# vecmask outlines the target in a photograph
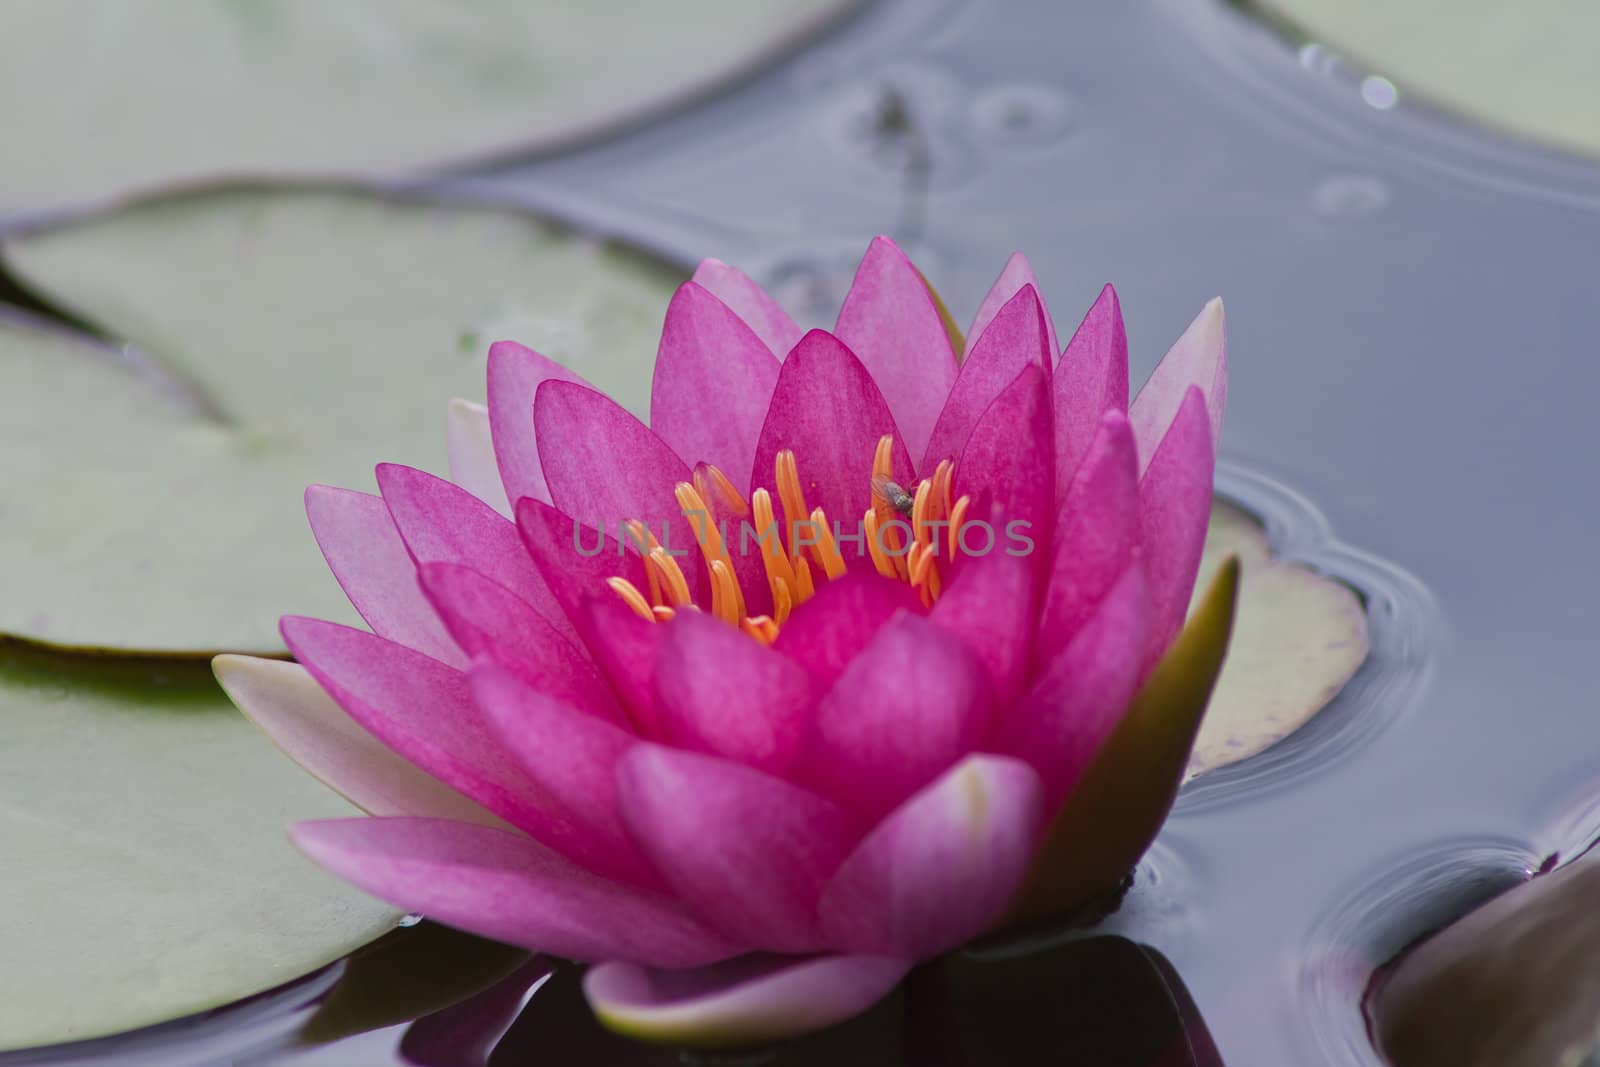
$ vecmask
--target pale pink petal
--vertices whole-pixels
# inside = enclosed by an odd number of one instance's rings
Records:
[[[547,804],[626,867],[630,883],[666,887],[624,829],[618,811],[616,772],[617,762],[639,740],[631,732],[582,712],[528,685],[508,670],[493,663],[478,663],[468,672],[473,696],[494,731],[531,780],[537,784]]]
[[[1025,531],[1008,538],[1003,513],[993,512],[988,523],[997,530],[995,546],[984,556],[966,559],[929,614],[930,623],[958,639],[975,654],[986,670],[996,702],[1003,705],[1022,691],[1029,666],[1039,594],[1036,565],[1032,556],[1045,548],[1032,543]]]
[[[489,505],[502,515],[510,517],[511,507],[501,479],[492,441],[488,410],[486,406],[457,398],[448,405],[447,430],[448,460],[451,480]]]
[[[382,500],[378,496],[316,484],[305,491],[305,506],[312,530],[328,565],[354,607],[376,633],[455,666],[465,666],[466,658],[420,590],[413,560]]]
[[[983,300],[966,335],[968,352],[971,352],[999,311],[1025,287],[1031,286],[1039,293],[1042,304],[1042,291],[1026,257],[1020,252],[1013,252],[999,276]],[[1052,366],[1061,352],[1053,326],[1046,311],[1045,324]]]
[[[1224,312],[1221,299],[1213,299],[1207,304],[1162,359],[1136,397],[1129,412],[1139,449],[1141,476],[1151,464],[1159,443],[1166,436],[1191,388],[1200,389],[1206,404],[1210,439],[1214,445],[1220,438],[1226,397],[1227,373]]]
[[[627,864],[605,850],[543,802],[542,792],[509,754],[472,699],[465,675],[421,654],[368,633],[324,621],[290,616],[279,624],[287,645],[320,685],[353,719],[397,754],[535,838],[598,873],[626,877]]]
[[[1205,398],[1198,387],[1191,387],[1139,483],[1139,532],[1143,563],[1149,577],[1153,609],[1151,658],[1158,657],[1181,627],[1189,605],[1204,544],[1211,508],[1215,467],[1211,426]]]
[[[1048,379],[1056,357],[1044,310],[1036,289],[1029,285],[1021,289],[1001,309],[981,338],[971,347],[956,382],[942,410],[919,469],[928,473],[942,460],[959,457],[975,424],[992,402],[1029,366],[1038,366]]]
[[[414,815],[508,827],[501,819],[397,755],[349,717],[301,666],[289,662],[223,654],[213,659],[213,668],[220,684],[240,710],[268,735],[288,757],[357,806],[373,815]]]
[[[1076,784],[1120,719],[1139,686],[1149,644],[1150,608],[1149,589],[1141,566],[1136,562],[1130,566],[1064,648],[1050,656],[1029,692],[1009,707],[991,745],[993,751],[1022,758],[1034,767],[1044,784],[1046,810],[1054,812]]]
[[[857,1016],[890,993],[910,969],[911,961],[879,956],[824,956],[800,960],[784,957],[745,958],[689,972],[652,970],[629,963],[607,962],[588,970],[583,981],[584,992],[596,1016],[611,1030],[647,1041],[695,1048],[752,1047],[822,1029]]]
[[[870,243],[841,309],[834,332],[860,359],[886,397],[911,455],[919,456],[925,453],[937,418],[956,379],[957,363],[941,316],[923,277],[890,238],[879,236]]]
[[[487,404],[496,458],[506,495],[513,505],[525,496],[549,503],[551,499],[542,467],[534,424],[534,403],[537,389],[546,380],[556,380],[588,385],[581,376],[544,356],[515,342],[501,340],[490,347],[487,371]]]
[[[1026,763],[1005,756],[973,755],[897,808],[860,843],[825,889],[818,909],[830,944],[843,951],[927,959],[982,934],[1003,915],[1027,871],[1045,816],[1040,779]]]
[[[988,493],[994,504],[1003,510],[1011,530],[1024,532],[1039,545],[1048,544],[1055,515],[1054,455],[1048,444],[1052,439],[1052,410],[1049,377],[1035,365],[1025,368],[982,413],[968,438],[956,466],[955,482],[957,494]],[[1028,556],[1041,575],[1048,563],[1040,552]],[[997,546],[1005,543],[1004,531],[995,530]]]
[[[824,584],[812,599],[796,608],[780,631],[773,648],[806,668],[821,685],[831,685],[850,660],[860,653],[884,624],[901,612],[919,614],[925,612],[916,593],[907,583],[886,579],[874,573],[858,572]]]
[[[416,563],[457,563],[490,576],[528,604],[567,637],[574,635],[545,579],[525,549],[515,525],[479,499],[454,484],[420,470],[395,464],[380,464],[375,471],[384,502]]]
[[[669,968],[702,966],[734,955],[739,949],[699,923],[671,898],[596,877],[522,835],[438,819],[367,818],[299,823],[290,831],[297,846],[322,866],[394,906],[479,935],[569,959],[588,961],[620,957]]]
[[[1065,493],[1100,425],[1101,418],[1107,411],[1128,412],[1128,344],[1117,294],[1111,285],[1106,285],[1072,337],[1058,364],[1052,385],[1055,416],[1056,483],[1058,498]]]
[[[598,391],[569,383],[551,381],[541,385],[535,401],[535,421],[541,444],[544,469],[553,504],[566,514],[614,535],[626,521],[640,520],[669,552],[690,552],[680,564],[693,597],[699,603],[705,588],[704,568],[695,565],[696,535],[674,493],[677,485],[691,481],[691,469],[660,437],[611,399]]]
[[[801,953],[819,950],[815,908],[821,888],[859,837],[863,827],[848,812],[823,797],[759,771],[725,760],[651,744],[639,744],[624,757],[617,772],[623,821],[672,886],[704,920],[734,940],[771,951]]]
[[[836,337],[818,329],[806,334],[784,362],[760,438],[750,485],[772,487],[775,505],[779,503],[775,477],[776,455],[786,449],[794,451],[808,507],[823,507],[831,521],[840,524],[846,532],[854,532],[871,502],[871,483],[874,455],[880,437],[895,434],[893,469],[908,485],[913,479],[911,461],[884,398],[862,364]],[[809,516],[783,516],[783,522],[805,521]]]
[[[724,622],[702,612],[682,612],[666,625],[655,673],[661,740],[689,749],[721,756],[782,776],[790,769],[815,709],[817,694],[807,670]]]
[[[619,722],[624,719],[607,683],[588,654],[529,605],[500,584],[467,567],[450,563],[429,563],[418,568],[424,590],[456,639],[472,658],[487,658],[512,670],[528,684],[584,712]]]
[[[1139,507],[1136,448],[1128,418],[1118,411],[1103,415],[1100,429],[1062,501],[1051,552],[1052,564],[1035,642],[1035,659],[1043,662],[1067,645],[1129,564],[1139,540]]]
[[[699,264],[691,280],[705,288],[733,310],[757,335],[780,360],[799,342],[803,332],[786,311],[757,284],[743,272],[716,259],[706,259]]]
[[[655,365],[650,408],[650,426],[677,454],[692,463],[707,462],[717,466],[738,483],[752,468],[757,443],[781,365],[762,341],[728,306],[693,281],[681,285],[668,307]]]
[[[611,594],[606,583],[613,577],[621,577],[645,593],[647,587],[643,564],[631,546],[540,501],[526,497],[517,504],[516,519],[523,546],[551,593],[553,599],[576,633],[584,625],[584,606],[592,597]]]
[[[905,615],[882,627],[868,646],[847,667],[817,708],[815,727],[808,737],[800,775],[805,784],[847,805],[874,823],[978,747],[990,729],[993,706],[988,675],[971,650],[921,617]]]

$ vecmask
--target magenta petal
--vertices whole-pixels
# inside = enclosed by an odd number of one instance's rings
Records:
[[[653,971],[630,963],[607,962],[593,968],[584,976],[583,988],[592,1010],[609,1029],[645,1040],[688,1047],[750,1047],[819,1030],[859,1015],[892,991],[910,969],[911,961],[879,956],[824,956],[799,960],[783,957],[748,957],[692,971]]]
[[[860,653],[882,626],[899,613],[924,613],[918,595],[908,584],[883,578],[874,572],[855,572],[821,586],[813,598],[796,608],[779,633],[773,648],[806,668],[821,683],[830,686],[850,660]]]
[[[493,446],[507,497],[513,505],[524,496],[550,503],[550,498],[536,440],[533,410],[537,388],[546,380],[556,380],[588,385],[581,376],[544,356],[515,342],[499,341],[489,349],[487,376],[487,396]]]
[[[1048,378],[1055,359],[1044,310],[1036,289],[1028,284],[1003,306],[981,338],[972,346],[938,420],[919,469],[930,473],[940,460],[958,458],[982,412],[1029,366],[1039,367]]]
[[[625,871],[605,850],[539,801],[541,791],[510,756],[471,697],[465,675],[419,653],[366,632],[319,620],[290,616],[280,621],[285,642],[318,683],[355,721],[406,760],[546,844],[597,872],[621,876]]]
[[[1026,287],[1033,286],[1043,303],[1042,293],[1028,260],[1020,251],[1011,255],[1001,273],[983,300],[966,335],[969,354],[973,350],[1001,309]],[[1045,326],[1051,363],[1054,364],[1061,351],[1053,326],[1046,311]]]
[[[941,316],[923,277],[890,238],[879,236],[872,241],[860,265],[839,314],[834,334],[855,352],[885,395],[911,455],[921,456],[926,451],[936,419],[956,379],[957,363]]]
[[[458,564],[430,563],[418,568],[424,590],[458,642],[473,658],[488,658],[516,672],[527,684],[585,712],[619,722],[623,717],[605,681],[587,653],[521,599],[502,586],[470,568]]]
[[[655,691],[655,675],[665,628],[638,615],[618,598],[607,593],[589,599],[582,608],[581,629],[584,637],[638,734],[648,739],[660,735],[660,713]]]
[[[844,803],[875,822],[980,745],[991,724],[990,682],[984,667],[962,643],[919,616],[903,615],[881,628],[863,652],[847,665],[834,687],[822,698],[804,754],[803,781],[825,794]]]
[[[957,493],[988,492],[1007,518],[1007,530],[993,530],[997,551],[1002,551],[1008,542],[1007,532],[1024,532],[1039,546],[1048,544],[1055,513],[1054,455],[1045,442],[1052,441],[1051,381],[1039,367],[1031,365],[1022,371],[981,414],[967,441],[956,466]],[[1045,562],[1041,553],[1035,552],[1028,557],[1042,574]],[[976,533],[966,544],[982,544]]]
[[[799,341],[803,332],[786,311],[757,284],[743,272],[716,259],[706,259],[699,264],[691,280],[707,290],[734,311],[756,334],[780,361]]]
[[[800,666],[728,624],[702,612],[682,612],[666,625],[655,674],[661,738],[675,745],[731,759],[777,775],[786,774],[794,760],[817,700],[809,674]]]
[[[411,818],[364,818],[300,823],[291,828],[295,843],[320,865],[394,906],[490,938],[571,959],[592,960],[621,957],[663,967],[697,967],[734,955],[738,949],[691,917],[672,899],[608,881],[579,868],[530,839],[517,834],[443,820]]]
[[[1008,554],[1006,541],[1000,539],[992,551],[982,557],[968,558],[928,615],[932,625],[957,638],[974,653],[986,669],[996,702],[1002,705],[1020,693],[1027,675],[1038,600],[1037,566],[1029,556]],[[1042,552],[1045,548],[1035,545],[1029,551]],[[1017,541],[1015,551],[1022,551],[1022,544]]]
[[[617,773],[623,821],[672,886],[709,924],[736,941],[778,952],[802,953],[820,949],[815,909],[821,888],[861,834],[856,819],[830,800],[759,771],[723,759],[643,743],[624,756]]]
[[[1117,294],[1111,285],[1106,285],[1067,345],[1057,367],[1053,382],[1055,416],[1056,482],[1058,497],[1064,494],[1099,427],[1101,417],[1109,410],[1124,414],[1128,409],[1128,344]]]
[[[526,684],[508,669],[489,663],[479,663],[468,672],[474,699],[500,740],[539,789],[546,804],[595,841],[595,846],[614,856],[631,883],[661,886],[660,878],[626,832],[619,818],[616,785],[616,764],[638,740],[632,733],[582,712]]]
[[[991,745],[993,751],[1022,758],[1034,767],[1044,784],[1046,810],[1054,812],[1075,785],[1120,719],[1139,686],[1149,644],[1150,608],[1149,588],[1142,567],[1136,562],[1129,567],[1070,641],[1045,663],[1031,690],[1008,709]]]
[[[1128,418],[1118,411],[1104,414],[1098,432],[1063,499],[1051,551],[1052,566],[1040,616],[1034,658],[1041,663],[1066,646],[1129,564],[1139,539],[1136,447]]]
[[[1210,516],[1215,468],[1210,416],[1201,389],[1191,386],[1179,410],[1138,485],[1140,543],[1152,593],[1153,613],[1151,659],[1157,658],[1181,629],[1193,591]]]
[[[973,755],[897,808],[860,843],[825,889],[818,908],[829,943],[844,951],[928,958],[955,947],[986,931],[1005,911],[1027,871],[1043,821],[1042,787],[1037,775],[1025,762],[1002,756]]]
[[[780,363],[747,324],[710,292],[691,281],[680,286],[668,307],[656,361],[651,398],[651,429],[679,455],[692,463],[710,462],[737,481],[752,469],[757,442],[779,374]]]
[[[1191,388],[1200,389],[1206,402],[1210,439],[1214,445],[1220,438],[1226,397],[1227,373],[1224,313],[1220,299],[1212,299],[1202,310],[1162,359],[1134,400],[1129,412],[1140,453],[1141,476],[1151,464],[1159,442],[1166,436]]]
[[[485,503],[458,486],[420,470],[395,464],[382,464],[375,470],[381,494],[408,549],[419,564],[440,562],[460,564],[492,577],[540,614],[566,636],[574,636],[544,578],[528,554],[514,524]]]
[[[661,438],[619,405],[598,391],[564,382],[548,382],[541,386],[534,405],[545,475],[554,505],[565,513],[612,534],[626,521],[642,520],[663,546],[674,552],[690,551],[680,564],[693,597],[699,601],[705,583],[703,567],[697,564],[694,531],[675,496],[675,486],[691,481],[691,469]]]
[[[794,451],[808,506],[824,508],[829,519],[853,534],[871,502],[871,480],[876,444],[884,434],[895,434],[893,468],[909,484],[913,467],[887,403],[864,366],[837,337],[817,329],[806,334],[784,362],[761,433],[750,485],[774,487],[776,455],[785,448]],[[783,522],[804,521],[808,516],[783,516]]]
[[[347,489],[313,485],[305,491],[305,506],[312,530],[328,565],[354,607],[374,632],[454,666],[465,666],[466,658],[419,588],[414,562],[381,498]]]
[[[575,633],[580,632],[584,623],[586,603],[595,596],[612,596],[607,586],[608,579],[621,576],[643,592],[647,589],[643,564],[629,547],[602,531],[583,524],[549,504],[526,497],[517,504],[516,520],[523,546]]]

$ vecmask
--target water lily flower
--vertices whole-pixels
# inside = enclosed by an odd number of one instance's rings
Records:
[[[1227,566],[1186,622],[1209,515],[1226,376],[1221,302],[1208,303],[1129,406],[1127,341],[1116,293],[1106,286],[1062,351],[1026,259],[1009,260],[963,339],[938,297],[895,243],[880,237],[870,244],[832,331],[804,330],[746,275],[708,259],[666,309],[647,425],[563,366],[509,341],[489,351],[487,407],[456,401],[449,410],[449,481],[403,466],[378,467],[379,496],[314,485],[305,503],[327,563],[371,630],[288,616],[281,631],[298,664],[224,655],[215,666],[228,693],[288,754],[371,816],[294,826],[297,845],[329,870],[396,906],[478,934],[588,963],[586,996],[607,1026],[647,1038],[706,1046],[759,1042],[829,1025],[873,1005],[914,966],[1004,924],[1063,911],[1120,884],[1165,818],[1226,645],[1237,571]]]

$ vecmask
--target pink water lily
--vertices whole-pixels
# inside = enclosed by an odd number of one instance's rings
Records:
[[[317,485],[306,493],[310,521],[330,567],[371,631],[308,618],[285,617],[281,631],[299,663],[219,656],[216,671],[235,702],[293,758],[372,816],[294,826],[297,845],[329,870],[396,906],[479,934],[593,964],[584,987],[600,1018],[625,1033],[702,1045],[756,1042],[825,1026],[873,1005],[912,968],[1014,918],[1064,908],[1125,874],[1165,814],[1226,639],[1233,587],[1208,598],[1207,634],[1185,625],[1207,525],[1226,377],[1221,303],[1208,303],[1129,406],[1127,343],[1116,293],[1106,286],[1063,351],[1024,257],[1008,261],[963,340],[920,273],[889,239],[870,244],[832,332],[803,330],[744,273],[709,259],[668,305],[646,425],[567,369],[510,341],[490,349],[486,408],[456,400],[449,411],[451,482],[399,465],[377,468],[380,497]]]

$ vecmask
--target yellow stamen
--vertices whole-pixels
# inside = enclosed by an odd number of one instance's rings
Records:
[[[899,578],[894,563],[884,552],[884,547],[880,542],[877,515],[875,509],[868,509],[863,515],[863,527],[869,550],[876,569],[881,576],[893,580]]]
[[[642,553],[647,553],[660,545],[643,523],[636,519],[625,524],[632,542]],[[649,588],[649,600],[652,605],[659,605],[663,603],[662,588],[656,570],[647,565],[645,570]]]
[[[713,507],[715,514],[719,517],[743,518],[750,514],[750,506],[732,481],[715,465],[704,463],[697,466],[693,476],[694,487],[704,501]]]
[[[713,593],[718,587],[715,570],[719,563],[727,570],[730,585],[728,611],[738,611],[736,616],[727,620],[736,623],[744,614],[744,601],[741,588],[732,576],[736,573],[725,543],[715,520],[701,495],[689,483],[679,483],[675,488],[675,495],[680,507],[696,531],[696,537],[713,583]]]
[[[795,600],[797,604],[806,602],[814,595],[815,589],[810,568],[806,560],[802,558],[796,562],[796,579]]]
[[[771,645],[776,639],[779,629],[778,624],[770,617],[763,615],[754,617],[746,617],[741,624],[741,629],[747,634],[766,645]]]
[[[659,622],[665,622],[670,620],[675,617],[676,612],[674,608],[664,605],[657,605],[652,609],[655,620]]]
[[[968,496],[962,496],[955,504],[950,513],[949,539],[950,545],[949,558],[953,561],[957,556],[960,550],[959,536],[961,527],[965,521],[972,499]]]
[[[742,595],[730,565],[719,559],[711,562],[710,571],[712,594],[712,613],[717,617],[731,624],[738,625],[745,613]]]
[[[674,558],[670,556],[665,548],[657,547],[646,556],[646,566],[654,566],[658,571],[658,578],[662,582],[666,598],[675,606],[683,606],[692,603],[686,578]]]
[[[775,472],[779,496],[784,508],[785,522],[789,528],[786,532],[789,555],[792,561],[799,557],[800,550],[797,544],[801,527],[810,513],[799,477],[797,464],[793,451],[785,449],[778,453],[775,460]]]
[[[933,501],[933,487],[930,481],[925,480],[918,485],[915,493],[912,517],[911,521],[915,544],[924,549],[931,547],[932,527],[928,524],[937,518],[931,512]]]
[[[773,579],[774,619],[776,624],[780,626],[787,621],[793,607],[793,597],[790,586],[782,579]]]
[[[613,577],[606,580],[609,587],[619,595],[623,600],[634,612],[647,621],[655,621],[651,607],[642,594],[631,582],[621,577]]]
[[[846,565],[831,531],[826,514],[822,508],[818,507],[811,512],[810,519],[816,531],[817,544],[811,546],[813,556],[831,581],[841,577],[846,573]]]

